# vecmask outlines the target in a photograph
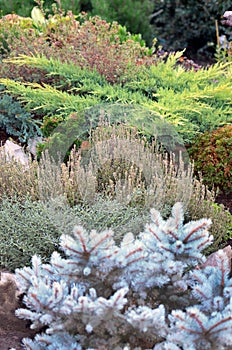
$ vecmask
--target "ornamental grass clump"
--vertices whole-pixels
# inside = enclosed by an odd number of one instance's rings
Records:
[[[232,326],[231,303],[232,281],[229,275],[230,271],[231,249],[220,250],[207,260],[201,252],[212,243],[213,237],[208,233],[212,220],[206,219],[185,223],[182,203],[176,203],[172,209],[172,214],[166,222],[157,210],[151,209],[151,222],[146,225],[144,230],[137,238],[131,233],[125,234],[119,245],[115,243],[113,232],[109,229],[99,233],[95,230],[87,231],[81,226],[76,226],[71,235],[61,235],[60,246],[64,255],[54,251],[48,264],[43,264],[38,256],[32,257],[32,266],[15,270],[19,289],[25,294],[23,301],[26,307],[16,310],[17,317],[31,321],[31,328],[38,329],[38,333],[34,339],[23,339],[24,348],[29,350],[108,349],[184,349],[229,349],[232,344],[231,334]]]

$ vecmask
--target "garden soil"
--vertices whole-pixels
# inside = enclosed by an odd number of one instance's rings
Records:
[[[14,274],[9,273],[5,271],[1,271],[0,288],[0,350],[7,350],[12,349],[19,350],[23,349],[21,341],[24,338],[28,337],[33,338],[36,334],[35,330],[31,330],[30,327],[29,322],[20,319],[15,316],[15,310],[23,306],[22,299],[22,295],[19,295],[14,281]]]

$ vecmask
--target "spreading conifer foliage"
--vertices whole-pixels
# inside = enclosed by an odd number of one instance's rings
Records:
[[[39,122],[33,119],[33,114],[24,110],[18,101],[15,101],[10,95],[6,94],[0,94],[0,128],[6,131],[9,135],[18,137],[19,141],[24,142],[28,141],[29,138],[34,137],[42,136],[42,133],[39,127]],[[0,85],[0,91],[3,89]]]
[[[230,269],[230,258],[228,252],[222,250],[216,253],[213,259],[206,260],[202,252],[213,240],[208,231],[212,220],[206,219],[184,223],[184,216],[181,203],[176,203],[172,210],[172,215],[167,221],[163,220],[159,212],[154,209],[151,212],[151,223],[147,224],[144,231],[136,238],[130,233],[125,235],[119,246],[115,244],[113,232],[109,230],[99,233],[94,230],[87,232],[82,226],[75,226],[72,235],[61,235],[60,245],[67,258],[57,252],[52,253],[50,264],[42,264],[40,258],[35,255],[32,259],[32,267],[15,270],[20,290],[25,293],[24,302],[27,307],[16,310],[17,317],[31,320],[33,328],[45,331],[37,335],[34,340],[23,339],[25,349],[35,350],[50,349],[74,350],[87,349],[198,349],[227,349],[232,343],[231,337],[232,323],[231,307],[232,281],[229,275]]]
[[[111,104],[120,104],[138,106],[148,112],[143,119],[138,121],[136,117],[130,118],[130,122],[138,127],[145,123],[145,132],[149,135],[149,130],[153,130],[159,117],[174,127],[181,137],[178,140],[181,144],[181,138],[187,143],[194,138],[197,134],[231,122],[231,73],[232,65],[219,63],[196,72],[192,70],[187,72],[181,67],[175,67],[176,61],[181,57],[182,52],[170,54],[166,62],[160,62],[150,67],[140,67],[140,71],[135,79],[123,84],[116,84],[112,85],[98,72],[76,65],[71,62],[65,63],[55,59],[48,59],[44,56],[27,56],[23,55],[3,61],[18,66],[27,66],[48,71],[49,80],[52,76],[64,78],[59,84],[63,89],[57,88],[54,84],[38,83],[21,82],[0,77],[0,83],[6,87],[6,92],[11,94],[24,104],[26,110],[37,112],[40,116],[54,118],[57,125],[57,116],[62,120],[67,120],[72,113],[81,112],[94,106],[102,105],[105,110]],[[79,116],[77,123],[82,122]]]

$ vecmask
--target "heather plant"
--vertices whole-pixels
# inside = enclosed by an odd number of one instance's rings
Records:
[[[207,184],[210,188],[215,187],[213,188],[219,187],[219,189],[224,191],[230,192],[232,187],[232,155],[231,151],[232,147],[232,125],[226,125],[212,132],[207,132],[197,138],[189,150],[189,154],[194,160],[195,168],[195,172],[201,172],[205,184]]]
[[[99,125],[92,133],[88,141],[84,141],[79,149],[72,149],[67,163],[60,163],[51,158],[48,152],[42,154],[40,161],[29,161],[27,167],[13,159],[9,160],[4,153],[0,153],[0,193],[1,202],[5,196],[23,203],[29,196],[33,202],[40,200],[45,203],[62,196],[70,207],[74,208],[78,206],[83,209],[82,213],[90,207],[99,202],[99,195],[106,201],[113,201],[111,213],[118,212],[120,217],[120,206],[129,210],[137,210],[142,215],[137,218],[145,216],[151,207],[156,206],[161,212],[163,216],[167,217],[171,207],[178,200],[183,202],[187,220],[197,220],[203,215],[210,217],[213,221],[212,232],[215,242],[210,248],[214,250],[231,236],[232,216],[221,206],[215,206],[215,194],[209,191],[205,185],[194,177],[192,165],[183,161],[181,157],[163,155],[157,147],[154,141],[152,146],[134,130],[120,126]],[[122,230],[120,221],[116,217],[113,224],[112,220],[109,226],[116,227],[118,221]],[[92,219],[86,216],[85,224],[88,229],[87,223]],[[95,224],[98,229],[98,221],[95,217]],[[135,219],[136,226],[141,227]],[[50,217],[55,217],[54,212]],[[90,217],[95,215],[91,212]]]
[[[155,140],[150,146],[146,139],[141,137],[136,129],[132,129],[125,124],[111,125],[107,122],[101,122],[96,129],[92,130],[88,141],[83,141],[80,148],[75,148],[71,150],[70,157],[66,166],[62,163],[62,179],[65,179],[65,192],[71,203],[76,201],[80,198],[88,198],[89,201],[94,201],[95,193],[99,192],[122,201],[144,205],[149,207],[153,200],[159,208],[159,203],[165,203],[165,197],[175,201],[177,198],[173,199],[176,195],[181,197],[183,202],[187,204],[188,200],[188,196],[184,199],[185,193],[189,193],[184,190],[184,186],[190,186],[192,173],[192,169],[191,165],[186,163],[186,167],[182,159],[174,156],[162,155]],[[72,143],[72,133],[68,133],[68,137],[66,137],[66,142],[60,145],[59,141],[49,144],[48,148],[45,153],[45,161],[47,156],[56,159],[54,166],[59,168],[56,163],[59,159],[55,158],[57,150],[61,146],[66,150]],[[49,178],[46,174],[46,167],[45,165],[43,178],[50,182]],[[65,154],[61,150],[60,154],[62,159]],[[46,180],[41,182],[46,187]],[[59,127],[54,135],[58,135]],[[55,188],[52,184],[50,188]],[[87,184],[85,179],[88,179]],[[162,143],[162,136],[160,140]]]
[[[213,223],[212,232],[214,236],[214,244],[209,248],[214,250],[231,235],[232,223],[232,216],[222,207],[215,204],[215,193],[206,187],[201,177],[198,181],[193,175],[193,165],[189,163],[184,150],[180,154],[178,150],[171,157],[161,152],[157,145],[157,139],[151,144],[136,131],[122,125],[117,126],[106,123],[98,126],[92,133],[88,142],[83,142],[80,149],[71,151],[67,168],[63,166],[63,179],[65,179],[65,192],[70,203],[75,203],[81,198],[90,203],[96,202],[95,193],[100,193],[106,198],[112,198],[129,206],[138,207],[143,211],[156,206],[165,217],[174,203],[179,200],[183,202],[186,212],[186,217],[190,220],[197,220],[204,214],[212,219]],[[49,155],[53,149],[57,150],[57,142],[49,150]],[[43,178],[47,179],[46,168]],[[161,143],[164,137],[159,134]],[[46,194],[46,185],[44,191]],[[67,169],[71,169],[68,173]]]
[[[8,46],[8,56],[13,57],[17,56],[21,54],[28,55],[37,53],[46,57],[60,60],[62,62],[72,62],[80,66],[96,70],[105,77],[109,82],[113,83],[118,81],[124,76],[135,74],[141,64],[151,61],[150,55],[150,50],[143,45],[142,47],[136,38],[127,31],[122,42],[122,26],[114,22],[110,24],[96,16],[92,17],[88,19],[87,15],[79,14],[78,17],[69,12],[66,16],[58,13],[48,18],[42,26],[35,26],[33,20],[30,28],[21,28],[22,19],[17,17],[15,22],[8,17],[1,19],[3,29],[4,46]],[[14,67],[14,73],[26,80],[31,79],[27,67],[18,68]],[[8,66],[2,64],[0,74],[7,77],[16,78],[11,71],[12,65]],[[40,81],[40,77],[44,81],[43,72],[33,69],[32,76],[35,82]]]
[[[16,197],[20,201],[24,200],[28,195],[34,200],[39,200],[38,189],[37,166],[36,162],[32,162],[32,158],[28,158],[28,165],[26,166],[12,157],[9,157],[5,151],[1,149],[0,154],[0,170],[1,168],[0,177],[0,202],[5,197],[11,198]]]
[[[152,28],[149,22],[149,17],[153,9],[152,5],[148,0],[138,1],[131,1],[124,3],[119,0],[110,1],[106,0],[83,0],[71,1],[67,0],[55,1],[47,0],[43,1],[36,1],[28,0],[25,7],[25,2],[19,3],[14,0],[9,3],[3,0],[3,3],[1,7],[2,15],[5,15],[9,13],[16,13],[21,16],[30,16],[35,2],[45,15],[50,12],[51,14],[51,8],[58,13],[66,13],[71,10],[76,15],[83,11],[87,12],[91,16],[96,15],[109,22],[113,22],[116,21],[122,25],[122,29],[125,25],[130,33],[139,35],[142,43],[141,34],[148,44],[151,44],[153,37],[152,32]]]
[[[15,38],[23,37],[23,32],[28,33],[33,25],[33,21],[31,18],[21,17],[19,15],[13,14],[9,14],[0,19],[1,26],[0,27],[0,31],[1,55],[4,57],[8,55],[10,51],[11,47],[11,44]]]
[[[16,310],[17,317],[32,321],[31,327],[39,331],[34,339],[23,339],[24,349],[113,349],[189,349],[229,349],[231,345],[231,279],[229,275],[230,270],[231,250],[219,251],[207,261],[202,252],[213,240],[208,231],[212,220],[206,219],[185,223],[182,204],[177,202],[172,209],[172,214],[166,222],[157,210],[151,210],[151,222],[146,225],[144,230],[137,238],[131,233],[126,234],[120,244],[115,243],[113,233],[110,229],[100,232],[95,230],[87,231],[81,226],[75,226],[72,235],[62,235],[60,239],[60,247],[64,254],[55,251],[52,255],[49,264],[43,264],[39,256],[32,257],[32,266],[15,270],[19,288],[25,295],[23,300],[26,307]]]

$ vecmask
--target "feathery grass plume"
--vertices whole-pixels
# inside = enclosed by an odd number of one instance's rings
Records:
[[[9,159],[9,157],[3,148],[0,148],[0,166],[1,170],[0,175],[0,201],[6,196],[12,198],[17,197],[19,201],[24,199],[29,195],[33,200],[37,200],[39,198],[38,193],[38,180],[36,175],[37,169],[38,164],[29,157],[28,160],[28,166],[26,167],[14,158]]]

